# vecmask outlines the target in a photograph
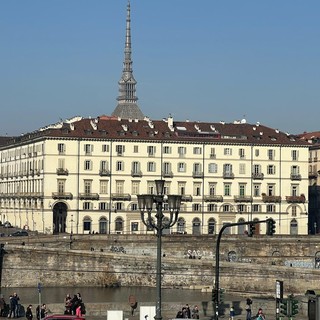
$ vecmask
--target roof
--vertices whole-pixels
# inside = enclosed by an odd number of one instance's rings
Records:
[[[64,138],[74,139],[129,140],[141,140],[175,142],[191,142],[221,144],[249,144],[288,145],[309,146],[309,144],[300,138],[260,124],[249,124],[244,121],[229,123],[220,122],[216,123],[208,122],[184,121],[173,121],[172,117],[161,120],[150,120],[148,117],[143,120],[133,119],[123,119],[104,115],[96,118],[84,118],[78,117],[71,121],[63,121],[59,123],[45,127],[31,133],[11,139],[10,144],[25,142],[41,137]]]

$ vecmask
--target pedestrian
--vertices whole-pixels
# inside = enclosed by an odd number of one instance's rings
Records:
[[[232,306],[230,309],[230,313],[229,320],[234,320],[235,314],[234,308]]]
[[[25,313],[27,320],[32,320],[33,318],[32,307],[31,303],[27,308],[26,311],[26,315]]]
[[[76,316],[78,317],[82,317],[81,308],[81,304],[79,304],[76,309]]]
[[[246,308],[245,306],[246,314],[246,320],[251,320],[252,313],[251,309],[252,301],[250,298],[247,298],[246,303]]]
[[[259,320],[266,320],[265,315],[264,316],[262,308],[259,308],[258,311],[256,319]]]
[[[5,300],[3,294],[1,294],[0,297],[0,316],[2,317],[6,316],[5,312],[6,306]]]
[[[192,311],[192,319],[199,319],[199,310],[197,305],[195,305]]]

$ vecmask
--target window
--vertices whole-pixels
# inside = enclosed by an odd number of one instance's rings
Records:
[[[244,184],[239,184],[239,196],[245,196],[246,194],[246,185]]]
[[[103,144],[102,147],[102,152],[109,152],[109,145]]]
[[[245,171],[246,168],[246,165],[244,163],[240,163],[239,166],[239,174],[245,174],[246,173],[246,169]]]
[[[216,157],[215,148],[211,148],[210,151],[210,157],[211,159],[215,159]]]
[[[99,205],[99,209],[100,211],[104,211],[108,210],[108,207],[106,202],[100,202]]]
[[[216,183],[209,183],[209,194],[210,196],[214,196],[216,193]]]
[[[93,151],[93,145],[91,144],[85,144],[84,147],[84,151],[86,155],[91,155]]]
[[[297,185],[291,185],[291,195],[294,196],[298,196],[299,195],[298,190],[299,186]]]
[[[65,191],[65,180],[63,179],[58,179],[57,182],[57,189],[59,194],[63,194]]]
[[[124,171],[124,163],[121,161],[117,161],[116,164],[116,171]]]
[[[171,167],[171,163],[167,162],[164,162],[163,165],[163,174],[166,174],[167,175],[172,173]]]
[[[61,169],[65,169],[65,159],[58,159],[58,168]]]
[[[239,156],[241,159],[245,158],[245,149],[241,148],[239,150]]]
[[[84,192],[85,194],[89,194],[91,193],[92,185],[92,180],[84,180]]]
[[[91,202],[84,202],[83,205],[83,210],[92,210],[92,206],[93,207]]]
[[[224,204],[223,207],[223,212],[230,212],[230,205],[226,204]]]
[[[240,203],[237,207],[238,212],[240,213],[244,212],[247,212],[247,205],[241,204]]]
[[[258,204],[254,204],[252,207],[252,211],[255,212],[261,212],[261,205]]]
[[[139,228],[137,227],[139,227],[139,223],[137,222],[131,222],[131,231],[133,232],[137,232]]]
[[[135,195],[139,194],[140,193],[139,190],[140,182],[138,181],[132,181],[132,189],[131,187],[132,191],[132,194]]]
[[[103,171],[107,171],[108,169],[108,162],[104,160],[100,161],[100,170]]]
[[[193,150],[193,154],[197,154],[198,155],[202,154],[202,148],[200,147],[194,147]]]
[[[148,181],[147,184],[147,191],[148,189],[147,193],[150,194],[155,194],[156,188],[155,190],[155,185],[154,181]]]
[[[223,171],[225,175],[231,175],[232,173],[232,164],[224,164],[223,167]]]
[[[218,169],[218,165],[215,163],[209,163],[208,168],[208,172],[211,173],[217,173]]]
[[[65,154],[66,149],[65,148],[65,144],[61,143],[59,143],[58,146],[58,153],[61,154]]]
[[[292,150],[292,161],[297,161],[298,159],[298,150]]]
[[[134,154],[135,153],[138,153],[139,151],[139,146],[137,145],[135,145],[133,149]]]
[[[120,211],[123,210],[123,206],[124,207],[122,202],[116,202],[115,205],[115,209],[116,211]]]
[[[260,184],[254,184],[253,189],[253,196],[256,197],[260,197],[260,192],[261,194],[260,190],[261,186]]]
[[[274,160],[275,155],[275,151],[272,149],[270,149],[267,151],[268,155],[268,159],[270,160]]]
[[[87,217],[85,217],[83,221],[83,230],[86,231],[91,231],[91,219]]]
[[[156,152],[156,147],[154,146],[148,146],[147,148],[147,152],[149,156],[154,156]]]
[[[275,166],[273,165],[268,165],[267,168],[267,173],[270,175],[274,175],[275,173]]]
[[[122,156],[124,154],[125,150],[125,146],[123,145],[116,145],[116,152],[118,156]]]
[[[115,221],[115,231],[118,232],[122,232],[123,230],[123,220],[121,218],[117,218]]]
[[[107,194],[108,192],[108,181],[106,180],[100,180],[100,193],[103,194]]]
[[[155,162],[148,162],[147,165],[147,171],[150,172],[155,172],[156,170],[156,166]]]
[[[259,149],[255,149],[255,156],[258,157],[259,157]]]
[[[171,154],[171,147],[169,146],[164,146],[163,149],[163,153],[166,154]]]
[[[201,174],[202,172],[202,164],[200,163],[194,163],[193,168],[193,172],[196,174]]]
[[[299,173],[299,166],[295,165],[293,166],[291,166],[291,174],[294,175],[298,175]]]
[[[106,234],[107,232],[107,219],[102,217],[102,218],[99,219],[99,234]]]
[[[224,186],[224,196],[231,196],[231,184],[227,183],[225,183]]]
[[[269,184],[267,187],[267,195],[270,196],[274,196],[275,194],[275,186],[273,184]]]
[[[183,195],[185,195],[186,183],[184,182],[179,182],[178,185],[178,194]]]
[[[90,160],[85,160],[84,165],[84,170],[92,170],[92,161]]]
[[[116,181],[116,193],[121,195],[122,194],[124,193],[124,181]]]
[[[218,210],[217,211],[217,206],[218,205],[214,204],[211,203],[207,205],[207,211],[210,212],[217,212]]]
[[[136,174],[140,172],[140,162],[136,161],[135,161],[133,162],[132,163],[132,173]]]
[[[275,212],[275,205],[273,204],[267,204],[266,207],[266,212],[271,213],[271,212]]]
[[[180,157],[185,156],[186,152],[186,147],[178,147],[178,153]]]
[[[201,204],[196,203],[192,205],[192,210],[196,212],[202,211],[201,210]]]
[[[297,215],[297,206],[295,205],[293,205],[291,209],[292,215],[294,217],[298,216]]]
[[[184,163],[180,163],[182,162],[178,163],[178,169],[177,167],[178,172],[186,172],[186,164]]]
[[[194,196],[201,196],[201,183],[194,183],[193,188]]]
[[[224,148],[224,155],[231,156],[232,154],[232,149],[230,148]]]
[[[253,173],[256,174],[260,174],[261,172],[261,165],[257,164],[254,164],[253,167]]]

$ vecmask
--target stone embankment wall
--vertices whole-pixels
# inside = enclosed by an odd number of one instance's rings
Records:
[[[35,236],[24,239],[6,239],[4,260],[1,286],[30,287],[39,281],[46,286],[71,286],[75,285],[80,286],[155,286],[156,264],[156,237],[152,235],[75,235],[71,242],[69,236]],[[319,288],[320,269],[316,268],[316,259],[320,253],[319,237],[315,236],[283,237],[277,236],[271,237],[261,236],[250,238],[243,236],[224,236],[222,240],[220,250],[220,282],[221,286],[232,292],[261,293],[274,295],[276,280],[283,280],[285,292],[289,293],[302,294],[308,289]],[[207,236],[176,235],[172,236],[163,236],[162,265],[164,287],[200,288],[211,291],[215,273],[215,256],[216,236]]]

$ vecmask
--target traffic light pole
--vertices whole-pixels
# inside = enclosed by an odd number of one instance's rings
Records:
[[[221,228],[219,233],[218,236],[216,244],[216,250],[215,254],[216,256],[215,277],[215,283],[213,295],[215,297],[215,301],[213,301],[214,313],[214,319],[217,320],[219,319],[219,309],[220,299],[219,292],[220,294],[219,282],[219,278],[220,256],[219,254],[220,250],[220,244],[222,235],[225,229],[235,226],[246,225],[253,225],[267,222],[271,219],[267,219],[267,220],[256,221],[252,221],[235,223],[230,223],[225,225]]]

